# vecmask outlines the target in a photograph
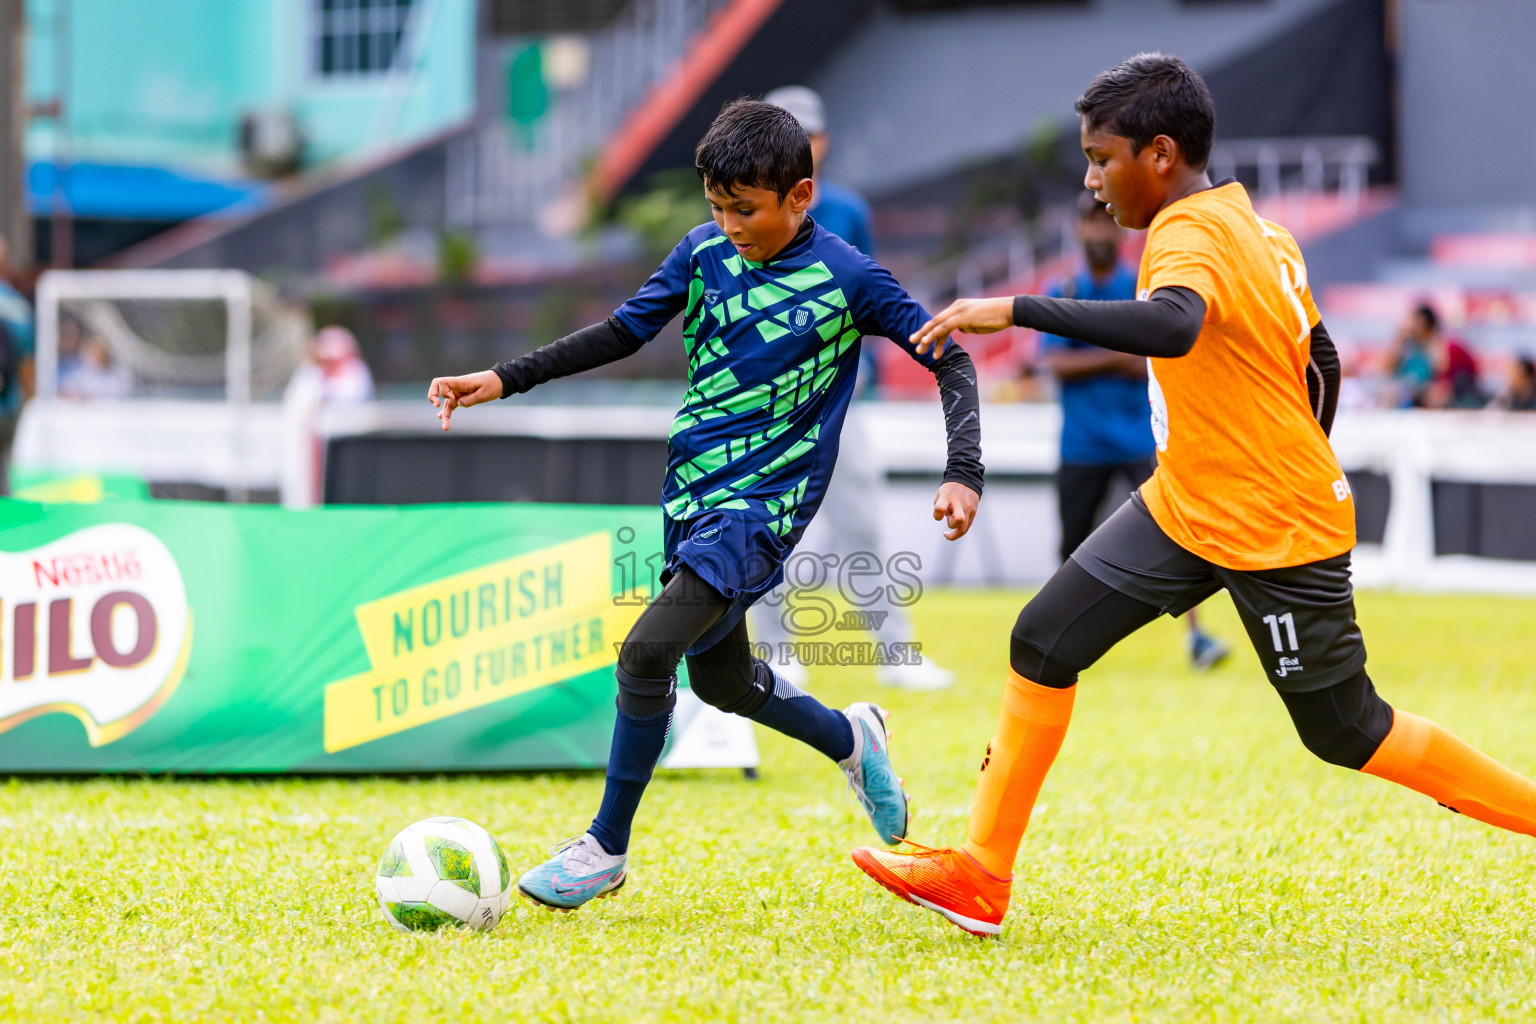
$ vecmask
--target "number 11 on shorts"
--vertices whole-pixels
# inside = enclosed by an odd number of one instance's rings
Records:
[[[1265,616],[1261,621],[1268,626],[1271,632],[1274,648],[1278,653],[1287,649],[1282,644],[1282,638],[1280,626],[1284,624],[1290,651],[1297,651],[1299,647],[1293,613],[1288,612],[1282,615],[1277,616],[1273,614]]]

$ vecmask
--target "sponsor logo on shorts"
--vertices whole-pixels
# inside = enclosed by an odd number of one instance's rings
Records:
[[[723,534],[723,528],[719,526],[715,526],[701,531],[692,538],[695,544],[703,546],[709,546],[718,542]]]
[[[1299,658],[1281,657],[1279,660],[1279,666],[1276,671],[1277,677],[1284,678],[1292,674],[1298,674],[1303,671],[1303,667],[1300,662]]]

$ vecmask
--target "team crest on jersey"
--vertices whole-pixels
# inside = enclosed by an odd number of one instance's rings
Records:
[[[815,324],[815,315],[809,306],[801,305],[793,308],[789,313],[789,324],[792,331],[796,336],[805,335]]]

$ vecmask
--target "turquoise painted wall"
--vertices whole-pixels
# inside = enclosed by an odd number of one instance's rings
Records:
[[[239,172],[238,130],[241,114],[253,108],[283,107],[295,113],[305,134],[309,167],[364,156],[426,137],[467,119],[473,111],[474,0],[416,0],[416,24],[424,32],[416,47],[416,75],[327,78],[313,68],[309,32],[313,0],[70,0],[69,119],[73,160],[175,166],[221,175]],[[55,0],[27,0],[28,28],[27,75],[30,98],[43,101],[55,92]],[[47,161],[55,155],[55,125],[44,119],[29,127],[28,158]]]

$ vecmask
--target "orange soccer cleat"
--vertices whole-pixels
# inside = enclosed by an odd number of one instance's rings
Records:
[[[915,904],[934,911],[968,933],[984,936],[998,936],[1010,897],[1011,880],[995,877],[963,850],[948,848],[935,849],[903,839],[919,851],[911,855],[861,847],[850,855],[857,866],[891,892]]]

